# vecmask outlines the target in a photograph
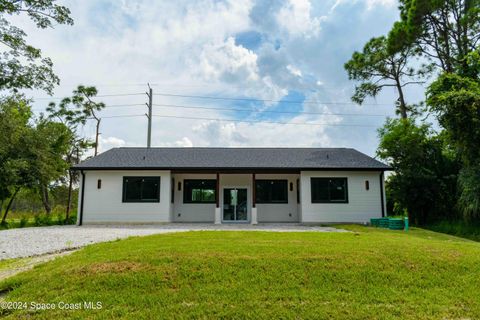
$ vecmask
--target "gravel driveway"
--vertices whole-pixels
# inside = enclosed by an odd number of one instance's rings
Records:
[[[253,226],[248,224],[240,225],[186,224],[166,224],[164,225],[146,225],[112,226],[99,225],[91,226],[58,226],[42,227],[22,228],[0,231],[0,260],[12,258],[35,256],[50,253],[70,250],[95,243],[115,240],[132,236],[142,236],[155,234],[201,230],[227,230],[289,232],[347,232],[343,230],[330,227],[310,226],[303,226],[296,224],[262,224]]]

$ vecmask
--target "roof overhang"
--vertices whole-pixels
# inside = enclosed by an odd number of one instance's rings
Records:
[[[267,172],[280,173],[298,173],[301,171],[389,171],[394,170],[390,167],[374,168],[352,167],[340,167],[318,168],[278,168],[270,167],[248,168],[233,168],[225,167],[213,168],[197,167],[199,168],[191,167],[178,168],[162,167],[85,167],[77,166],[72,168],[72,170],[85,171],[159,171],[166,170],[178,173],[220,173],[224,172],[235,173],[263,173]]]

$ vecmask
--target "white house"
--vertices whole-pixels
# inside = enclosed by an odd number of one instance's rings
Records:
[[[287,222],[306,223],[367,222],[371,218],[385,216],[384,172],[391,167],[353,149],[341,148],[115,148],[73,167],[81,172],[78,212],[78,224],[113,223],[153,223],[172,222],[243,223]]]

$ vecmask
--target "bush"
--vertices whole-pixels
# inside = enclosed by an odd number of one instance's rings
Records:
[[[20,220],[19,225],[20,228],[24,228],[28,223],[29,219],[27,217],[23,216],[22,216]]]
[[[77,215],[71,215],[69,218],[64,220],[64,224],[67,225],[72,225],[76,224],[77,217],[75,216]]]
[[[35,215],[34,221],[34,225],[37,226],[49,226],[54,224],[54,222],[51,217],[51,215],[41,214],[37,214],[39,215]]]

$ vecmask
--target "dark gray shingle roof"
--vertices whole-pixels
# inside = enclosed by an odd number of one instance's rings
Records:
[[[120,148],[111,149],[73,167],[77,169],[90,170],[99,169],[225,169],[336,169],[389,170],[390,167],[356,150],[347,148],[205,148]]]

